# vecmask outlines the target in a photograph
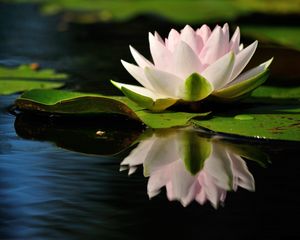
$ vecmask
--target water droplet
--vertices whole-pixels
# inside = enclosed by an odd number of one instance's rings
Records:
[[[240,120],[252,120],[255,118],[253,116],[249,115],[242,114],[241,115],[237,115],[233,118],[235,119]]]
[[[101,136],[105,135],[105,131],[98,130],[96,133],[97,136]]]

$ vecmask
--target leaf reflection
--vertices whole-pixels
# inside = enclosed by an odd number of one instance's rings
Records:
[[[203,136],[198,132],[190,128],[180,129],[156,130],[152,133],[147,132],[136,148],[122,161],[120,170],[129,169],[129,175],[135,172],[139,164],[144,166],[144,177],[149,177],[147,189],[148,196],[152,198],[160,193],[161,188],[166,187],[166,192],[167,196],[170,201],[176,200],[180,201],[183,206],[186,206],[194,200],[202,205],[208,201],[216,208],[225,201],[227,191],[235,191],[240,187],[250,191],[255,191],[255,183],[253,175],[251,174],[243,157],[257,161],[260,165],[265,166],[268,161],[268,157],[262,152],[256,148],[249,146],[241,146],[219,139],[211,139]]]

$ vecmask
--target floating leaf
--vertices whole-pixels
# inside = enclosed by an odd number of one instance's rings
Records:
[[[36,89],[43,89],[58,88],[63,86],[64,84],[63,80],[67,79],[67,74],[59,74],[54,72],[54,70],[50,69],[37,70],[35,65],[22,65],[16,68],[12,68],[0,67],[0,94],[6,95],[27,90]]]
[[[209,113],[197,113],[175,112],[170,111],[161,113],[156,113],[148,111],[140,107],[126,97],[112,96],[108,96],[93,94],[73,92],[58,90],[32,90],[24,93],[21,97],[16,100],[16,106],[21,110],[39,111],[41,113],[52,114],[75,115],[108,114],[120,114],[141,121],[151,128],[167,128],[177,126],[183,126],[187,124],[191,118],[202,116],[205,116]]]
[[[212,118],[203,120],[191,120],[197,127],[203,127],[216,132],[220,133],[233,134],[241,136],[252,137],[260,139],[268,139],[285,140],[300,141],[300,106],[279,106],[275,105],[273,106],[268,106],[245,109],[239,112],[237,111],[231,111],[225,114],[215,114]],[[243,115],[249,116],[247,117],[236,117]]]
[[[244,109],[240,111],[229,111],[225,114],[221,114],[213,113],[211,118],[201,119],[192,119],[197,117],[206,116],[208,113],[197,113],[175,112],[170,111],[166,112],[156,113],[143,109],[125,97],[111,96],[63,91],[57,90],[33,90],[24,93],[20,98],[16,100],[16,106],[21,110],[39,111],[48,114],[79,115],[98,114],[120,114],[140,121],[152,128],[166,128],[186,125],[191,121],[195,126],[207,128],[212,131],[242,136],[266,139],[289,140],[300,141],[300,106],[282,106],[274,105]]]

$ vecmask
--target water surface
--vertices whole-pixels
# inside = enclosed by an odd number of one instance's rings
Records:
[[[202,205],[194,201],[185,207],[178,201],[168,201],[165,188],[156,196],[150,200],[147,191],[148,178],[143,176],[143,167],[139,166],[134,174],[129,177],[127,171],[119,172],[120,164],[138,144],[134,144],[144,131],[144,127],[127,119],[114,117],[99,119],[52,119],[24,114],[11,115],[9,109],[17,95],[0,97],[0,231],[1,239],[151,239],[161,236],[178,239],[296,239],[300,237],[297,219],[300,215],[300,188],[299,177],[300,167],[298,154],[299,144],[290,142],[256,141],[232,139],[228,142],[235,146],[251,146],[268,155],[271,162],[264,168],[255,162],[244,159],[255,181],[255,193],[239,187],[236,192],[228,192],[225,201],[216,209],[208,202]],[[46,17],[40,16],[35,5],[18,5],[0,4],[0,63],[8,67],[24,63],[38,62],[42,67],[51,67],[70,74],[72,80],[67,84],[67,89],[114,94],[120,94],[107,81],[111,79],[134,82],[120,64],[119,59],[130,60],[128,44],[132,44],[143,53],[148,54],[145,42],[148,31],[158,30],[164,34],[169,30],[171,24],[163,20],[140,17],[125,23],[102,23],[90,25],[73,24],[66,26],[61,25],[61,16]],[[289,56],[299,56],[294,51],[285,50]],[[272,47],[272,52],[267,48],[266,53],[271,54],[280,54]],[[96,136],[97,131],[105,132],[104,136]],[[279,58],[282,64],[284,58]],[[266,58],[267,54],[259,58]]]

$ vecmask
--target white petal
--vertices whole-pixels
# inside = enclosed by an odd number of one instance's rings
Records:
[[[195,32],[192,27],[191,27],[188,25],[186,25],[184,29],[181,32],[181,36],[180,34],[181,41],[185,42],[188,46],[192,48],[195,53],[199,52],[198,51],[197,43],[196,40],[195,36]]]
[[[239,27],[237,27],[230,41],[230,48],[236,55],[239,51],[240,41],[240,31]]]
[[[210,64],[214,62],[225,54],[225,49],[223,43],[223,32],[220,26],[216,26],[206,43],[205,43],[200,55],[201,62],[206,64]]]
[[[257,47],[258,42],[256,41],[254,42],[246,48],[244,49],[236,55],[235,62],[233,69],[232,74],[229,80],[229,81],[236,78],[242,71],[248,63],[252,57]]]
[[[239,47],[239,51],[242,51],[244,49],[244,45],[242,44],[240,44]]]
[[[156,91],[161,94],[167,96],[174,98],[177,98],[177,91],[182,88],[179,87],[183,84],[183,80],[172,74],[167,72],[162,71],[152,68],[146,67],[145,70],[145,75],[148,79],[151,84]]]
[[[148,80],[144,73],[144,70],[142,68],[132,64],[128,63],[125,61],[121,60],[121,62],[124,67],[139,83],[145,87],[149,89],[152,89],[152,85],[151,84]]]
[[[173,61],[172,68],[176,75],[184,79],[185,79],[193,73],[195,72],[200,73],[202,70],[202,65],[197,55],[190,46],[186,43],[182,41],[177,45],[177,47],[173,54]]]
[[[148,153],[151,149],[154,142],[154,138],[150,138],[139,143],[137,147],[131,151],[129,155],[121,162],[121,166],[125,165],[129,165],[130,167],[142,164],[144,163]]]
[[[136,166],[133,166],[129,168],[128,176],[129,175],[131,175],[136,172],[137,168]]]
[[[146,97],[148,97],[154,100],[154,101],[161,98],[165,98],[167,96],[157,94],[157,93],[143,87],[138,86],[134,85],[120,83],[113,81],[111,81],[115,86],[121,90],[122,88],[123,87],[129,89],[131,91]]]
[[[237,179],[238,182],[236,184],[250,191],[254,191],[255,189],[255,183],[253,175],[250,173],[248,169],[245,161],[239,156],[231,153],[230,155],[233,166],[233,171],[235,179]]]
[[[175,47],[180,40],[180,34],[174,29],[172,29],[169,33],[168,38],[166,40],[166,47],[172,52],[174,51]]]
[[[232,72],[232,71],[234,64],[234,54],[230,52],[219,59],[211,65],[204,70],[201,75],[209,81],[213,85],[216,90],[223,87],[227,82]]]
[[[166,166],[172,163],[178,159],[180,157],[177,150],[177,143],[174,138],[174,136],[170,136],[166,137],[162,137],[156,138],[145,160],[144,165],[144,176],[148,176],[162,168],[166,168]]]
[[[154,174],[150,176],[148,181],[147,188],[147,193],[150,199],[159,194],[160,193],[160,189],[164,186],[165,186],[167,179],[166,180],[166,175],[162,172],[155,172]]]
[[[171,61],[171,52],[158,40],[150,33],[149,34],[150,51],[155,65],[155,66],[160,69],[168,69],[169,66]]]
[[[188,200],[187,197],[191,188],[192,184],[196,181],[196,177],[191,175],[185,168],[183,162],[181,161],[176,161],[173,165],[173,169],[171,181],[172,182],[174,198],[180,201],[184,206],[189,203],[183,201],[184,199]]]
[[[232,177],[233,179],[232,168],[232,164],[228,154],[223,146],[219,144],[215,143],[212,146],[212,151],[211,155],[205,162],[204,171],[209,174],[209,176],[213,177],[216,185],[223,189],[227,189],[228,190],[232,188],[232,186],[228,184],[231,183]]]
[[[129,46],[131,53],[136,63],[142,68],[146,67],[147,65],[148,67],[153,66],[153,64],[143,56],[135,49],[131,46]]]
[[[234,85],[240,82],[244,81],[253,77],[260,74],[261,73],[267,69],[273,60],[273,58],[271,58],[271,59],[265,62],[254,68],[253,68],[242,74],[228,84],[227,83],[226,87]]]

